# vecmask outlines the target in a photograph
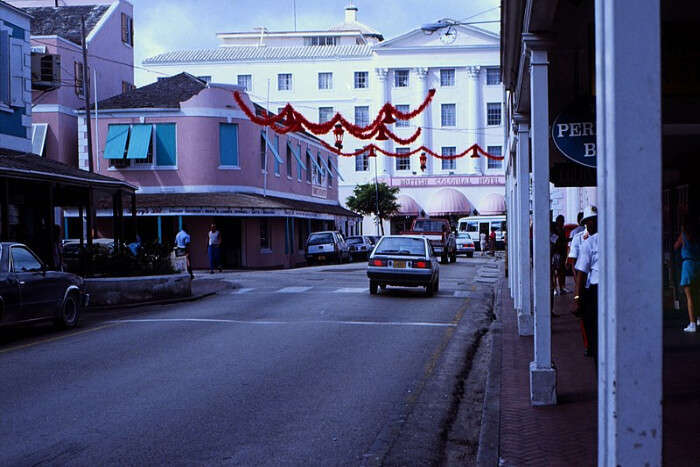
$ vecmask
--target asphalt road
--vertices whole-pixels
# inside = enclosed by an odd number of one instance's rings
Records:
[[[87,315],[78,330],[60,333],[41,326],[0,331],[0,465],[128,465],[159,464],[182,465],[327,465],[422,464],[446,459],[440,438],[455,403],[452,396],[459,374],[469,367],[469,340],[488,324],[488,304],[497,260],[459,258],[458,263],[441,266],[441,291],[433,298],[424,297],[421,289],[390,288],[379,296],[368,295],[364,263],[276,271],[231,273],[215,276],[231,282],[233,288],[197,302]]]

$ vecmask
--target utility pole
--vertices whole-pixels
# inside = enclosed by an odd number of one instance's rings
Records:
[[[86,43],[85,22],[84,15],[81,19],[82,54],[83,56],[83,89],[86,105],[87,142],[88,162],[89,172],[94,172],[93,160],[91,121],[90,100],[90,88],[88,84],[89,73],[88,70],[87,47]]]

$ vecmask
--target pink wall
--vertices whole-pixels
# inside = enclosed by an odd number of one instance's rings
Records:
[[[46,113],[42,112],[32,114],[32,123],[48,123],[48,129],[45,143],[44,154],[48,158],[73,166],[77,166],[77,117],[55,112]]]

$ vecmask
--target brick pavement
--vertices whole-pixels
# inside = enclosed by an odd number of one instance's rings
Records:
[[[503,323],[503,338],[500,431],[500,451],[501,465],[507,466],[544,465],[549,466],[570,465],[595,466],[597,454],[597,388],[593,359],[583,356],[579,323],[568,311],[572,298],[571,294],[556,298],[555,309],[562,315],[552,319],[552,347],[553,359],[558,370],[558,405],[553,407],[531,407],[529,399],[529,363],[532,359],[532,337],[518,337],[516,315],[506,286],[502,290],[502,308],[499,316]],[[680,331],[688,319],[684,312],[665,311],[663,315],[664,337],[664,364],[663,464],[670,466],[699,466],[700,461],[700,333],[687,334]]]

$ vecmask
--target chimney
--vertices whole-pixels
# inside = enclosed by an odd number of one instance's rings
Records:
[[[358,8],[352,3],[345,7],[345,23],[353,23],[357,22],[357,14]]]

